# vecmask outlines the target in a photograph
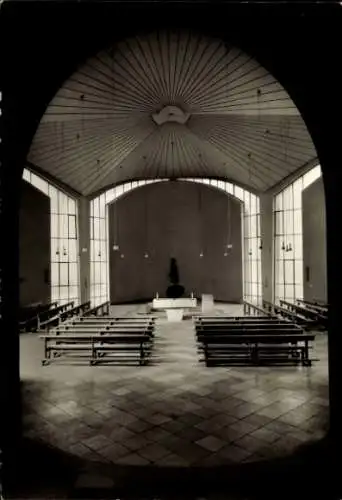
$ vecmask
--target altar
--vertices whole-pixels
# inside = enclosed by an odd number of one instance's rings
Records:
[[[158,310],[165,310],[166,312],[168,321],[182,321],[184,313],[184,309],[193,309],[197,307],[197,298],[179,298],[175,299],[165,298],[153,298],[152,308]]]

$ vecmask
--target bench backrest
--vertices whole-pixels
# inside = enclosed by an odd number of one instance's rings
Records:
[[[280,335],[242,335],[236,336],[232,335],[228,336],[223,336],[217,335],[205,337],[203,340],[203,344],[207,345],[214,344],[226,344],[231,343],[235,344],[246,343],[288,343],[308,341],[312,341],[315,339],[315,335],[309,334],[291,335],[285,334]]]
[[[106,336],[113,334],[126,334],[130,335],[135,334],[148,334],[150,335],[154,332],[150,329],[132,329],[128,330],[122,329],[113,329],[109,330],[99,329],[85,329],[79,328],[81,329],[56,329],[55,332],[58,333],[71,335],[84,334],[94,335],[99,334]]]
[[[289,310],[282,307],[265,301],[269,308],[271,308],[274,313],[284,315],[294,320],[295,321],[305,322],[309,323],[311,321],[303,316],[302,317],[297,313],[290,311]]]
[[[113,335],[113,334],[104,336],[97,334],[79,334],[77,335],[41,335],[40,338],[46,340],[44,341],[48,343],[53,341],[58,342],[72,343],[74,344],[86,342],[91,343],[99,342],[102,343],[112,342],[119,343],[150,343],[150,337],[147,335]]]
[[[97,316],[99,312],[103,312],[102,313],[103,316],[104,314],[105,309],[108,313],[107,309],[109,309],[110,303],[110,301],[107,301],[107,302],[100,304],[99,305],[87,310],[84,314],[83,316],[85,317],[95,315],[93,316]]]
[[[272,314],[268,311],[261,307],[249,302],[245,301],[243,303],[244,312],[250,312],[251,310],[256,312],[259,315],[263,315],[272,316]]]
[[[48,320],[49,318],[54,316],[59,315],[65,311],[66,311],[73,308],[74,307],[74,303],[73,301],[66,304],[61,305],[43,312],[42,314],[39,314],[39,318],[40,322],[42,322]]]
[[[226,330],[227,332],[231,330],[238,330],[242,331],[247,330],[273,330],[300,329],[300,327],[292,323],[276,323],[268,325],[267,323],[252,323],[238,324],[236,323],[226,324],[204,323],[206,324],[197,325],[195,329],[199,331],[210,330]]]
[[[267,316],[225,316],[222,315],[218,316],[199,316],[193,317],[194,321],[247,321],[255,322],[258,321],[279,321],[280,319],[276,317],[272,316],[273,317]]]
[[[237,336],[251,335],[252,336],[261,335],[265,335],[269,336],[286,334],[291,335],[303,335],[302,331],[296,328],[292,328],[290,329],[274,329],[270,330],[260,329],[236,330],[238,329],[226,330],[219,330],[215,329],[207,330],[201,330],[197,332],[197,337],[200,339],[207,338],[219,335],[223,337],[232,335]]]
[[[85,302],[77,306],[62,312],[60,316],[62,320],[67,319],[65,318],[71,317],[84,312],[90,309],[90,301]]]
[[[309,308],[304,305],[299,305],[285,301],[286,300],[280,300],[280,303],[293,310],[303,315],[303,316],[307,316],[313,319],[326,319],[321,313],[316,310],[313,310]]]

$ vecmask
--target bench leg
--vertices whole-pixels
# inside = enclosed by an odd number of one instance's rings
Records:
[[[140,356],[139,365],[142,366],[145,364],[144,353],[144,348],[142,344],[141,343],[140,350]]]
[[[92,347],[91,354],[90,365],[92,366],[96,364],[96,350],[93,342]]]
[[[309,354],[308,341],[305,341],[305,343],[303,351],[303,365],[306,366],[311,366],[312,364],[311,360],[309,360]]]
[[[253,345],[252,347],[251,345],[251,360],[253,364],[258,365],[259,365],[258,347],[257,345]]]

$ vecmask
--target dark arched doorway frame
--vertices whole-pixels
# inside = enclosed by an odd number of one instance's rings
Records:
[[[145,18],[144,31],[159,26],[195,27],[199,31],[228,40],[252,55],[276,77],[289,93],[302,115],[315,144],[323,172],[326,198],[328,275],[328,294],[331,307],[329,342],[330,411],[331,415],[330,432],[335,451],[342,445],[340,425],[342,418],[339,377],[339,354],[342,344],[339,328],[339,315],[340,249],[338,240],[340,227],[338,212],[342,162],[338,125],[332,117],[339,117],[338,111],[341,107],[340,81],[338,61],[341,54],[339,31],[342,9],[339,4],[324,7],[324,11],[308,6],[287,7],[286,11],[270,6],[231,6],[227,5],[173,6],[143,4],[139,6],[114,4],[36,4],[29,5],[5,3],[0,10],[0,43],[2,58],[2,142],[1,146],[2,228],[6,226],[6,244],[1,246],[2,280],[2,315],[1,350],[3,354],[0,365],[2,385],[0,395],[2,412],[1,447],[7,455],[7,464],[11,464],[11,453],[16,451],[15,438],[19,436],[20,418],[19,346],[16,325],[18,302],[18,223],[19,187],[26,156],[35,131],[48,103],[67,76],[74,71],[78,63],[110,42],[140,31],[141,14]]]

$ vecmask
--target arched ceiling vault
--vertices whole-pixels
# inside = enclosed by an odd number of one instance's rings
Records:
[[[186,32],[156,32],[149,35],[127,39],[89,59],[62,86],[49,105],[35,135],[28,157],[31,163],[84,195],[91,195],[115,183],[144,178],[195,177],[217,177],[229,180],[261,192],[267,190],[317,156],[315,149],[304,122],[286,91],[257,61],[241,51],[218,40]]]

